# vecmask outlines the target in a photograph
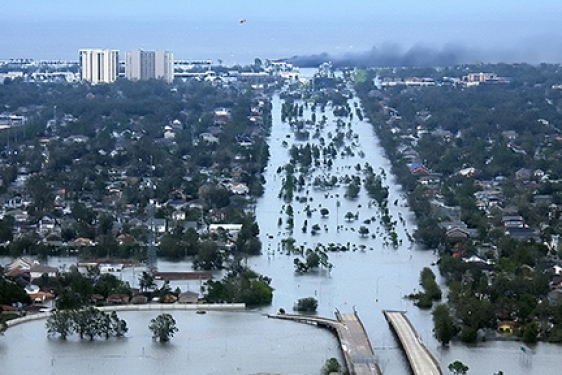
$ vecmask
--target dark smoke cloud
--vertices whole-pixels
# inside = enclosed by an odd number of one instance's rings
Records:
[[[397,45],[391,44],[386,44],[379,47],[374,47],[369,51],[357,53],[350,53],[342,55],[332,55],[325,52],[320,54],[304,56],[294,56],[285,60],[297,66],[306,67],[315,67],[330,60],[335,66],[355,66],[362,67],[373,66],[396,67],[429,67],[448,66],[481,62],[491,63],[504,62],[508,63],[523,62],[531,63],[550,62],[554,63],[562,61],[561,44],[559,40],[555,43],[534,40],[533,43],[519,44],[514,48],[497,48],[479,49],[450,44],[440,49],[419,45],[413,46],[406,50]]]
[[[368,66],[411,67],[446,66],[459,64],[465,62],[469,54],[467,51],[460,47],[447,46],[441,50],[437,50],[432,48],[416,45],[405,51],[397,45],[393,45],[388,44],[380,47],[374,47],[369,51],[357,53],[350,53],[342,55],[331,55],[327,53],[307,56],[294,56],[286,60],[298,66],[317,66],[323,62],[330,61],[339,66]]]

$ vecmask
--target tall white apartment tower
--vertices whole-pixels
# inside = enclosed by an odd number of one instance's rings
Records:
[[[155,78],[155,52],[138,50],[136,51],[130,51],[126,53],[125,66],[125,77],[130,80],[136,81],[141,80],[146,80]]]
[[[173,52],[167,51],[155,51],[155,76],[157,79],[161,79],[168,83],[172,83],[174,78],[174,61]]]
[[[127,52],[125,63],[125,74],[126,78],[135,81],[153,79],[151,78],[161,79],[169,83],[173,82],[174,74],[174,68],[173,53],[168,51],[145,51],[139,50]]]
[[[90,49],[84,49],[79,51],[80,62],[81,66],[81,74],[82,80],[93,84],[104,83],[111,83],[116,81],[118,72],[118,50],[112,50]]]

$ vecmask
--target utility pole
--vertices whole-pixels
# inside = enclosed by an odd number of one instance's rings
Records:
[[[147,254],[147,264],[150,272],[153,274],[157,271],[157,256],[156,239],[156,235],[154,219],[154,202],[152,181],[153,159],[152,155],[150,155],[150,170],[149,174],[151,178],[150,179],[150,184],[149,188],[151,189],[150,198],[148,204],[148,211],[150,227],[149,241],[148,245]]]

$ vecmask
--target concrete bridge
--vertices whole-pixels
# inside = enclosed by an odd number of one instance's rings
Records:
[[[337,334],[349,373],[353,375],[382,375],[381,371],[376,361],[375,355],[365,330],[356,312],[352,314],[342,314],[336,312],[337,320],[313,316],[284,314],[268,315],[270,318],[290,320],[325,327],[334,330]]]
[[[414,375],[443,375],[438,362],[428,350],[404,313],[399,311],[388,311],[384,310],[383,314],[396,334],[405,353],[412,371]]]

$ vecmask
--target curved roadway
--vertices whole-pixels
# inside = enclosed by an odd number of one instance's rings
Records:
[[[422,342],[420,338],[403,312],[393,311],[383,311],[384,315],[396,333],[406,355],[408,359],[411,368],[414,375],[443,375],[438,363]]]
[[[372,347],[362,323],[356,313],[350,314],[341,314],[337,313],[338,320],[329,319],[315,316],[297,315],[286,314],[268,315],[271,318],[290,320],[325,326],[336,330],[348,370],[353,375],[382,375],[374,354]]]

